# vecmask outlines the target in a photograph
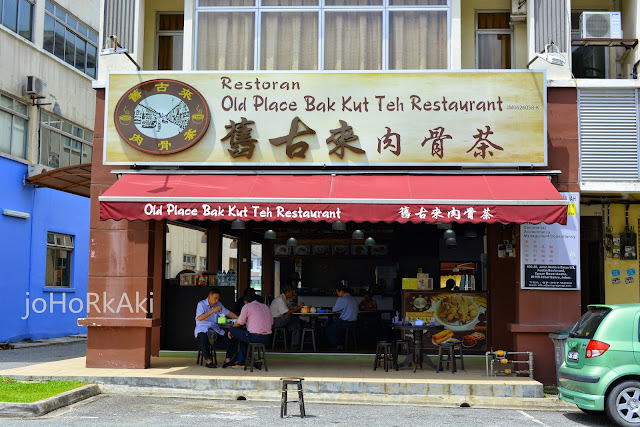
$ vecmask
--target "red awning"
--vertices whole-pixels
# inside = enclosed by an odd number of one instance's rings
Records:
[[[494,175],[409,175],[369,174],[348,175],[220,174],[126,174],[100,197],[100,219],[156,220],[170,219],[283,221],[334,221],[419,223],[452,222],[493,223],[566,223],[567,203],[546,176]]]

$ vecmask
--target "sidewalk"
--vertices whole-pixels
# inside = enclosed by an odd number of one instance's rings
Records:
[[[414,373],[413,368],[385,371],[381,368],[373,371],[373,355],[274,353],[267,353],[269,371],[257,370],[253,372],[227,368],[210,369],[195,363],[196,352],[161,352],[161,357],[152,357],[150,369],[98,369],[85,367],[85,358],[81,357],[4,370],[0,371],[0,376],[8,376],[21,380],[73,380],[97,383],[103,392],[188,397],[234,400],[240,399],[280,401],[281,377],[286,376],[304,377],[305,400],[310,402],[351,404],[364,403],[387,405],[454,406],[468,406],[482,408],[507,408],[557,410],[576,410],[575,406],[559,400],[555,397],[544,397],[542,384],[527,377],[486,377],[484,357],[465,357],[465,371],[436,373],[432,368],[419,369]]]
[[[78,342],[86,342],[87,338],[86,334],[80,334],[63,337],[53,338],[33,340],[22,341],[18,342],[10,343],[16,349],[32,348],[37,347],[68,344]]]

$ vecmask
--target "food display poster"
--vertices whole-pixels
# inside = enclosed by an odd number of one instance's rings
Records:
[[[579,193],[559,193],[568,201],[567,224],[521,224],[521,289],[558,290],[580,290],[580,252]]]
[[[402,290],[402,319],[413,323],[417,320],[421,320],[427,325],[432,323],[445,328],[432,336],[427,330],[424,335],[424,348],[434,348],[445,342],[460,343],[465,349],[483,351],[487,350],[487,298],[486,293],[477,293],[433,292],[418,290]]]

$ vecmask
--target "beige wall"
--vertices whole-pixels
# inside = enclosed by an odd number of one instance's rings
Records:
[[[157,16],[158,12],[180,12],[184,10],[184,0],[146,0],[145,6],[144,29],[144,43],[143,62],[142,67],[146,70],[153,70],[157,69],[156,64],[156,38]]]
[[[461,31],[462,69],[472,69],[476,68],[475,53],[475,43],[476,11],[503,11],[510,12],[511,8],[511,0],[464,0],[461,6]],[[512,40],[513,46],[514,68],[525,68],[528,61],[526,57],[527,37],[525,23],[518,23],[513,25],[513,36]]]
[[[4,60],[0,60],[1,91],[32,106],[29,109],[29,145],[28,162],[38,163],[38,107],[33,106],[31,98],[27,95],[21,95],[27,76],[36,76],[43,81],[45,98],[38,101],[43,104],[42,109],[55,112],[65,119],[90,130],[94,130],[95,108],[95,92],[92,88],[92,79],[42,49],[44,17],[44,2],[39,2],[34,10],[33,43],[26,41],[4,28],[0,28],[0,52]],[[92,0],[85,3],[72,1],[60,2],[60,5],[84,22],[96,29],[99,16],[99,1]],[[79,9],[67,7],[83,4]]]

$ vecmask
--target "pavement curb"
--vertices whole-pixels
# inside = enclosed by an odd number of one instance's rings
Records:
[[[427,396],[405,395],[388,395],[337,393],[319,393],[308,390],[304,397],[306,403],[356,405],[362,404],[415,406],[436,407],[465,407],[491,409],[510,409],[556,411],[578,411],[577,406],[561,400],[556,397],[535,398],[460,396],[447,396],[439,395]],[[184,398],[192,398],[216,400],[245,400],[276,402],[280,402],[281,394],[279,390],[201,390],[109,384],[99,384],[100,389],[103,394]]]
[[[63,393],[52,397],[35,402],[28,403],[0,402],[0,418],[5,418],[9,417],[16,418],[37,417],[62,407],[70,405],[94,396],[100,394],[100,388],[95,384],[90,384]]]

